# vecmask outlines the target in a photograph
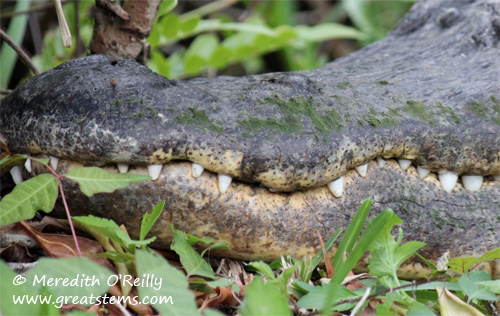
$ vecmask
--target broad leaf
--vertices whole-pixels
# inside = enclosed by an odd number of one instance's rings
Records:
[[[58,195],[58,183],[56,178],[51,174],[42,174],[16,185],[10,194],[6,195],[0,202],[0,225],[6,225],[27,219],[32,219],[36,212],[40,210],[48,213],[52,211]]]
[[[67,297],[69,296],[83,298],[74,304],[89,306],[92,302],[86,298],[92,295],[97,296],[106,293],[109,287],[108,281],[113,279],[111,271],[92,261],[86,258],[80,257],[72,257],[70,258],[41,258],[36,266],[28,271],[26,276],[27,282],[35,288],[40,289],[45,286],[49,292],[55,296],[53,300],[59,297]],[[62,282],[68,282],[66,285]]]
[[[489,281],[491,280],[489,273],[485,271],[480,271],[474,270],[469,274],[463,274],[458,282],[462,289],[464,293],[468,297],[467,302],[470,303],[474,299],[480,299],[492,301],[496,301],[497,299],[495,293],[491,292],[488,288],[481,285],[480,282]]]
[[[141,286],[137,286],[141,300],[148,299],[159,313],[161,315],[198,315],[197,307],[194,295],[188,288],[188,284],[186,276],[180,271],[171,265],[163,258],[154,252],[150,253],[145,250],[138,250],[136,254],[136,265],[138,275],[147,280],[149,276],[150,282]]]
[[[215,275],[212,269],[208,263],[204,260],[200,254],[193,249],[191,245],[187,240],[187,235],[181,231],[172,229],[174,236],[174,240],[170,248],[179,255],[181,263],[184,268],[189,275],[196,275],[205,277],[213,279],[216,279]]]
[[[78,167],[69,171],[65,176],[67,178],[77,182],[79,185],[82,192],[89,197],[96,193],[112,192],[118,189],[127,187],[132,182],[139,182],[152,179],[148,176],[136,175],[126,173],[124,174],[114,174],[97,167]]]
[[[261,277],[256,277],[247,287],[245,293],[245,299],[240,308],[240,313],[242,316],[259,315],[291,315],[290,309],[288,306],[288,300],[276,285],[270,282],[265,283]]]
[[[146,245],[150,243],[156,239],[154,237],[144,240],[139,241],[133,240],[123,231],[120,228],[114,221],[107,219],[93,216],[93,215],[86,216],[74,217],[73,218],[74,221],[91,229],[103,235],[127,248],[132,245],[137,246]]]
[[[52,304],[29,304],[25,302],[16,304],[13,297],[20,298],[26,297],[24,295],[28,297],[36,297],[37,292],[33,285],[26,281],[26,279],[10,269],[4,261],[0,260],[0,273],[2,280],[2,295],[0,295],[0,314],[5,315],[44,315],[43,308],[48,308],[57,311],[56,307]]]

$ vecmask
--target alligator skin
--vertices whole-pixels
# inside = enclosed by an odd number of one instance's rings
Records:
[[[373,198],[372,216],[386,208],[392,208],[404,221],[405,240],[421,240],[428,244],[420,253],[434,261],[447,250],[453,255],[476,255],[498,247],[500,241],[500,150],[500,4],[496,1],[419,1],[393,32],[384,39],[346,57],[313,71],[278,73],[237,78],[229,77],[183,81],[171,81],[130,60],[117,61],[104,56],[92,56],[71,61],[30,80],[2,100],[0,133],[7,139],[11,152],[34,155],[43,154],[60,158],[58,170],[63,172],[75,165],[97,165],[118,173],[117,164],[128,165],[131,173],[148,174],[148,166],[157,165],[161,170],[158,179],[136,184],[109,194],[99,194],[89,199],[80,193],[75,184],[64,181],[73,214],[92,214],[108,217],[125,224],[132,234],[137,235],[142,215],[161,199],[166,201],[165,210],[153,231],[159,246],[167,247],[171,239],[168,224],[192,234],[210,236],[229,243],[231,249],[217,254],[248,260],[261,259],[270,260],[284,254],[300,257],[312,256],[318,249],[317,232],[327,239],[338,227],[345,227],[366,196]],[[400,271],[401,275],[415,278],[424,276],[430,272],[413,257]],[[467,176],[477,176],[484,181],[479,189],[463,189]],[[340,197],[334,197],[327,186],[340,177],[344,187]],[[460,176],[461,182],[445,190],[446,176]],[[220,185],[217,174],[233,180],[226,191]],[[193,177],[192,162],[205,169],[200,177]],[[404,170],[392,159],[409,160],[413,165]],[[485,267],[498,277],[500,266],[497,262]],[[361,176],[353,169],[368,164],[368,174]],[[424,180],[419,177],[416,168],[432,171]]]

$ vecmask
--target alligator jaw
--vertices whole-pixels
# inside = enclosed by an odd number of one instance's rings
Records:
[[[422,181],[413,165],[404,172],[395,160],[388,160],[383,168],[374,161],[369,162],[366,176],[362,177],[353,169],[344,175],[345,189],[342,198],[334,198],[326,186],[293,193],[274,193],[264,188],[234,180],[227,194],[219,194],[217,174],[205,172],[199,177],[192,177],[192,165],[188,162],[174,162],[164,165],[157,180],[132,184],[128,187],[108,194],[98,194],[90,198],[81,193],[76,183],[66,180],[64,184],[73,215],[87,215],[90,209],[94,215],[113,219],[117,222],[126,224],[128,231],[132,236],[138,236],[140,228],[140,219],[156,202],[166,201],[164,211],[150,234],[157,237],[156,247],[167,248],[172,240],[171,231],[165,228],[171,223],[176,228],[195,235],[212,237],[217,241],[227,241],[230,249],[213,253],[245,260],[272,260],[285,254],[300,258],[312,257],[319,250],[318,233],[326,240],[340,227],[346,227],[363,200],[369,196],[374,200],[370,217],[387,208],[393,208],[404,221],[403,229],[405,241],[418,240],[428,244],[420,252],[424,257],[435,259],[449,250],[452,256],[465,255],[479,255],[498,246],[500,226],[498,219],[500,200],[500,184],[492,181],[486,182],[480,192],[468,192],[459,183],[451,195],[442,190],[436,175],[432,174]],[[399,274],[404,277],[417,278],[428,276],[431,271],[414,258],[403,266]],[[58,169],[61,174],[83,164],[61,159]],[[147,175],[147,168],[131,166],[129,173]],[[500,270],[499,262],[483,267],[496,275]],[[46,172],[40,164],[33,162],[33,173]],[[366,270],[366,259],[357,266],[358,271]],[[103,167],[114,174],[119,172],[115,166]],[[59,208],[55,214],[64,216],[63,208]]]

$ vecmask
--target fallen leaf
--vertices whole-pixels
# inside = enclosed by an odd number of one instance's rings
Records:
[[[436,287],[436,292],[437,290],[441,314],[443,316],[485,316],[482,313],[472,306],[467,304],[448,290],[444,288],[440,288]]]

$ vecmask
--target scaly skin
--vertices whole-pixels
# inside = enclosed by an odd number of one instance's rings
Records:
[[[499,246],[500,183],[492,178],[500,173],[500,3],[486,0],[473,3],[441,1],[418,2],[397,29],[385,39],[317,70],[295,73],[282,73],[236,78],[197,79],[185,82],[168,80],[131,61],[115,61],[101,55],[72,61],[36,77],[14,91],[1,102],[0,131],[7,139],[12,152],[26,154],[46,154],[62,158],[60,169],[73,160],[88,165],[111,166],[121,162],[132,166],[132,172],[146,172],[146,165],[165,164],[159,179],[107,194],[98,195],[89,200],[80,196],[70,183],[66,183],[75,213],[82,213],[89,204],[93,213],[112,217],[137,234],[138,216],[160,200],[167,200],[167,209],[155,231],[161,245],[166,246],[171,239],[166,224],[170,223],[187,232],[229,241],[233,248],[223,254],[242,259],[271,259],[285,253],[303,257],[317,251],[316,230],[327,239],[340,225],[345,227],[363,200],[370,195],[375,200],[374,213],[391,206],[405,221],[404,230],[408,239],[426,241],[428,245],[424,252],[433,260],[449,249],[455,255],[471,255]],[[466,192],[459,183],[451,193],[442,190],[434,175],[422,180],[410,170],[405,172],[391,163],[382,169],[370,164],[366,178],[357,176],[351,168],[370,162],[377,157],[411,159],[413,164],[437,173],[447,171],[460,175],[479,175],[487,178],[478,192]],[[345,188],[342,198],[334,198],[325,185],[344,175]],[[227,193],[220,194],[213,173],[228,175],[235,179]],[[192,178],[187,164],[178,160],[198,163],[208,170],[199,178]],[[417,277],[425,273],[425,269],[407,262],[405,275]]]

